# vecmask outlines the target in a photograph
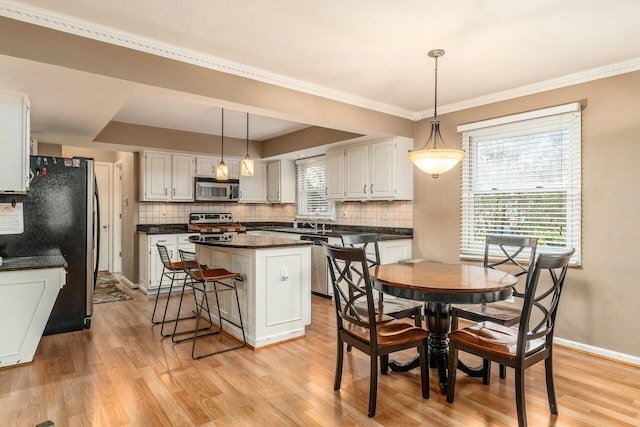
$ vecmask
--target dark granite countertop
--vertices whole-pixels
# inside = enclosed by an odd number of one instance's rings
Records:
[[[235,235],[228,241],[223,241],[211,239],[207,239],[206,235],[195,237],[190,237],[189,240],[193,243],[210,246],[247,249],[256,249],[279,248],[302,246],[308,246],[313,243],[309,241],[304,241],[276,238],[268,236],[263,236],[249,235],[243,233]]]
[[[58,268],[62,267],[67,268],[68,264],[62,255],[46,255],[44,256],[32,256],[24,257],[4,258],[2,266],[0,266],[0,272],[37,269]]]
[[[324,233],[316,233],[313,229],[301,227],[294,229],[292,223],[280,222],[243,222],[242,224],[246,226],[247,231],[269,231],[296,234],[315,234],[338,238],[344,234],[374,233],[378,235],[379,240],[386,240],[409,239],[413,238],[413,229],[409,228],[378,227],[368,226],[357,226],[326,224]],[[137,231],[141,233],[152,234],[172,234],[189,233],[187,224],[138,224]]]
[[[141,233],[150,234],[175,234],[188,233],[188,224],[137,224],[137,232]]]

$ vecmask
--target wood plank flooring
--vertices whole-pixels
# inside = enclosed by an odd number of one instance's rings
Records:
[[[438,390],[436,373],[431,371],[431,399],[421,399],[419,372],[392,373],[379,379],[377,416],[371,420],[367,416],[368,382],[368,361],[359,351],[346,355],[341,391],[333,392],[335,353],[335,321],[332,302],[318,297],[312,297],[312,323],[305,338],[257,351],[241,349],[195,361],[190,358],[191,344],[172,344],[170,339],[161,339],[159,326],[149,324],[154,299],[132,290],[133,300],[96,305],[91,329],[44,337],[32,363],[0,370],[0,426],[32,426],[51,419],[57,427],[114,426],[350,426],[371,425],[398,426],[517,426],[514,397],[513,374],[509,370],[507,380],[499,380],[497,367],[490,386],[484,386],[479,379],[459,374],[455,404],[448,404]],[[555,354],[555,381],[560,415],[549,414],[542,364],[527,370],[527,403],[529,426],[640,426],[640,369],[557,347]]]

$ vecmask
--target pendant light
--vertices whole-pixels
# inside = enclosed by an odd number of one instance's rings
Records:
[[[435,90],[434,113],[433,119],[431,122],[431,130],[427,141],[423,147],[419,150],[412,150],[407,154],[410,160],[419,168],[425,172],[431,174],[433,178],[438,178],[440,174],[446,172],[452,168],[467,154],[463,150],[450,149],[444,141],[440,132],[440,123],[437,117],[437,70],[438,58],[444,55],[445,51],[441,49],[435,49],[428,52],[429,57],[435,58]]]
[[[216,179],[221,180],[228,180],[228,168],[224,161],[224,110],[222,107],[221,112],[222,119],[221,140],[221,160],[216,169]]]
[[[246,118],[246,154],[245,158],[241,161],[241,175],[246,176],[254,176],[254,160],[250,158],[249,153],[249,114],[247,111]]]

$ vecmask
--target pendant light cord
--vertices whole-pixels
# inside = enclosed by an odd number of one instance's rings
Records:
[[[221,133],[221,162],[224,163],[224,108],[221,109],[222,113]]]
[[[249,154],[249,114],[247,111],[246,128],[246,156],[250,155]]]
[[[437,120],[437,90],[438,84],[437,86],[438,66],[438,56],[435,56],[435,80],[434,101],[434,121]]]

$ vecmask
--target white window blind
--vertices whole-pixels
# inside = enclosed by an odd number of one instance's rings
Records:
[[[526,114],[529,118],[522,120],[523,115],[511,116],[515,121],[511,121],[509,117],[496,121],[483,122],[487,127],[478,124],[463,126],[466,130],[462,133],[463,149],[469,154],[463,159],[461,214],[461,257],[477,257],[483,255],[485,235],[490,234],[508,234],[538,236],[538,253],[558,253],[573,247],[576,251],[572,260],[573,265],[581,265],[581,115],[579,104],[570,104],[569,112],[557,113],[557,108]]]
[[[328,219],[335,219],[334,203],[326,199],[326,164],[324,156],[313,157],[313,158],[298,160],[296,162],[297,190],[297,217],[308,217]]]

